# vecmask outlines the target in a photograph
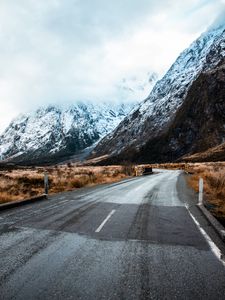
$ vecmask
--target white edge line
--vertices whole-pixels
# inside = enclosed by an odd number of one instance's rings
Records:
[[[100,232],[103,227],[106,223],[111,217],[115,212],[117,210],[112,210],[109,214],[101,224],[95,231],[96,233]]]
[[[219,260],[223,265],[225,268],[225,261],[224,261],[221,259],[222,255],[220,250],[216,245],[205,231],[201,226],[200,224],[192,214],[190,211],[188,206],[186,205],[185,205],[190,215],[193,220],[204,237],[208,244],[209,244],[210,248],[214,254]]]

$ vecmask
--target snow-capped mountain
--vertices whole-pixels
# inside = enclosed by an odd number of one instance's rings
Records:
[[[199,76],[204,73],[214,69],[223,62],[225,55],[225,24],[216,28],[212,28],[204,33],[185,50],[177,59],[163,78],[157,82],[147,99],[140,103],[139,107],[135,108],[114,131],[107,136],[98,144],[93,153],[96,157],[103,154],[109,154],[116,157],[120,160],[124,159],[124,154],[131,159],[142,156],[141,151],[148,152],[144,154],[145,160],[152,161],[150,148],[154,148],[154,160],[161,160],[160,147],[157,150],[155,146],[161,139],[165,138],[165,135],[172,126],[177,114],[182,108],[187,98],[187,96],[192,86]],[[165,158],[166,161],[176,147],[171,136],[171,140],[167,141],[172,148],[168,148],[164,150],[169,153]],[[222,137],[218,136],[218,143],[222,141]],[[179,131],[179,127],[174,129]],[[181,150],[179,155],[183,154]]]
[[[112,131],[129,112],[133,107],[135,103],[123,104],[109,104],[79,103],[66,108],[54,106],[43,107],[33,112],[20,116],[13,120],[6,130],[0,137],[0,156],[2,160],[8,160],[16,162],[30,162],[34,163],[49,162],[59,159],[68,157],[92,145],[107,134]]]

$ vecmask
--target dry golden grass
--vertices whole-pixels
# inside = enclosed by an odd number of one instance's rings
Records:
[[[95,166],[90,166],[78,167],[72,164],[55,166],[46,168],[49,176],[50,190],[49,189],[50,194],[71,190],[87,186],[97,185],[98,184],[115,182],[127,177],[135,175],[134,167],[130,165],[120,166],[109,166],[105,167]],[[176,163],[145,165],[140,165],[136,167],[137,175],[141,175],[144,167],[162,168],[171,169],[181,169],[185,170],[191,174],[188,178],[189,185],[197,192],[199,179],[201,176],[204,180],[204,191],[207,203],[211,205],[213,214],[218,217],[225,218],[225,163],[221,162],[222,163]],[[0,171],[0,203],[10,202],[11,201],[20,200],[43,194],[44,190],[43,184],[44,168],[37,167],[36,168],[9,170],[4,170]]]
[[[188,180],[190,186],[196,191],[198,191],[198,187],[199,177],[203,178],[204,182],[204,193],[206,202],[211,206],[211,211],[216,217],[225,219],[225,164],[221,163],[211,163],[203,164],[195,164],[190,167],[190,171],[192,174]]]
[[[134,175],[134,168],[131,166],[124,166],[94,167],[89,166],[87,167],[78,167],[70,164],[46,168],[46,170],[49,176],[49,193],[51,194],[75,189],[99,184],[115,182],[127,177]],[[9,170],[4,170],[0,171],[0,203],[5,203],[7,202],[25,199],[31,197],[40,195],[44,193],[44,176],[45,168],[34,168]]]

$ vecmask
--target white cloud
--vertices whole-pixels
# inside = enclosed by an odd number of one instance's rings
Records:
[[[54,0],[22,0],[18,1],[8,0],[0,0],[0,97],[0,130],[18,113],[35,108],[43,104],[71,102],[78,100],[91,100],[95,101],[108,100],[116,101],[120,100],[118,86],[124,78],[135,76],[141,78],[150,71],[154,71],[162,75],[175,59],[180,52],[192,42],[203,31],[208,27],[224,7],[224,0],[129,0],[116,0],[112,1],[98,0],[70,0],[66,1]]]

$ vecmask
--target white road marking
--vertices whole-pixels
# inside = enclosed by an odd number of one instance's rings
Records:
[[[216,245],[205,231],[201,226],[200,224],[192,214],[189,209],[190,208],[186,205],[185,205],[190,215],[194,222],[197,226],[200,231],[209,245],[210,247],[210,248],[214,254],[220,261],[223,265],[225,268],[225,262],[222,258],[222,255],[220,250]]]
[[[115,212],[117,210],[112,210],[109,214],[101,224],[95,231],[96,233],[100,232],[102,228],[103,228],[106,223],[111,217]]]

